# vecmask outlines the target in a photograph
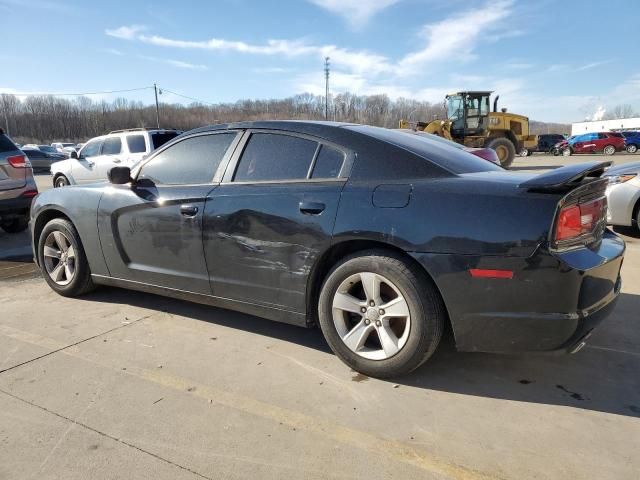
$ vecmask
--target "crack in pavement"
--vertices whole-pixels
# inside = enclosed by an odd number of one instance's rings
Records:
[[[76,425],[95,433],[103,437],[117,442],[128,447],[150,456],[156,459],[185,471],[190,473],[200,478],[208,480],[214,480],[213,478],[204,475],[196,471],[167,459],[159,455],[144,449],[119,438],[115,437],[76,420],[56,412],[15,395],[0,388],[0,392],[16,400],[62,419],[71,423],[70,428]]]
[[[150,314],[128,322],[92,336],[62,347],[53,350],[44,354],[20,363],[4,369],[0,369],[0,374],[4,373],[17,368],[21,366],[26,365],[46,357],[65,350],[102,336],[123,328],[133,325],[156,314],[156,312]]]

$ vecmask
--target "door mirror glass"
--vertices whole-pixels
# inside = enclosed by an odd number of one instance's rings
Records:
[[[70,156],[70,158],[74,159],[78,159],[79,158],[78,156],[78,152],[75,151],[71,151]]]
[[[132,180],[131,175],[131,171],[129,167],[117,166],[119,167],[114,167],[109,170],[108,175],[109,182],[113,184],[123,184],[130,183]]]

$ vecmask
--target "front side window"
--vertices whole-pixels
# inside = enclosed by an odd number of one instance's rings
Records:
[[[87,158],[96,156],[100,154],[100,150],[103,142],[102,140],[94,140],[89,142],[81,149],[79,157],[82,158]]]
[[[233,181],[240,182],[286,180],[297,180],[306,178],[317,148],[318,142],[288,135],[265,133],[252,133],[241,157]]]
[[[130,153],[146,153],[146,146],[145,139],[143,135],[130,135],[126,137],[126,139],[128,148]]]
[[[110,137],[112,138],[107,138],[104,142],[102,150],[102,155],[116,155],[121,153],[121,149],[122,145],[120,137]]]
[[[149,179],[158,184],[174,185],[203,184],[212,182],[217,169],[237,134],[236,132],[225,133],[192,137],[170,146],[152,159],[142,167],[140,177]]]

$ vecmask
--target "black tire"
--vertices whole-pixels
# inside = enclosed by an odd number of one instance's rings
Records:
[[[532,150],[528,150],[527,152],[527,156],[532,156],[534,152]]]
[[[39,237],[37,253],[38,263],[42,272],[44,279],[54,291],[63,296],[70,297],[79,296],[89,292],[95,288],[91,278],[91,273],[81,241],[76,229],[70,221],[61,218],[57,218],[48,222],[43,229]],[[55,231],[59,231],[63,233],[75,250],[75,259],[74,263],[75,273],[72,280],[66,285],[59,285],[51,278],[45,266],[44,251],[45,242],[48,236]]]
[[[62,175],[59,175],[54,178],[54,180],[53,184],[54,188],[59,188],[70,185],[70,183],[66,176]]]
[[[420,366],[433,354],[439,344],[446,319],[445,307],[438,291],[426,274],[393,253],[382,250],[368,250],[346,257],[333,267],[327,276],[321,288],[318,309],[319,323],[324,336],[333,352],[345,363],[354,370],[371,377],[384,378],[407,374]],[[406,301],[410,316],[409,332],[405,343],[398,352],[386,359],[376,360],[367,359],[351,350],[343,341],[339,334],[333,319],[333,299],[341,283],[353,276],[363,272],[370,272],[381,275],[392,282],[400,291]]]
[[[626,146],[626,151],[631,154],[633,154],[637,153],[638,149],[638,146],[635,144],[630,144]]]
[[[608,155],[614,155],[616,152],[616,148],[612,145],[606,145],[603,149],[603,154]]]
[[[0,227],[7,233],[18,233],[22,232],[28,228],[29,216],[24,216],[22,217],[16,217],[9,220],[6,220],[0,223]]]
[[[508,138],[502,137],[496,137],[498,138],[491,139],[487,145],[487,147],[495,150],[500,160],[501,165],[505,168],[509,168],[513,162],[516,154],[516,149],[514,145]]]

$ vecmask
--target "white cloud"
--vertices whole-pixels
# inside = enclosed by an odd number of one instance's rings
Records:
[[[581,71],[588,70],[611,63],[613,61],[611,60],[605,60],[607,61],[602,61],[594,62],[583,65],[576,68],[576,71]]]
[[[167,64],[177,68],[193,70],[208,70],[207,66],[200,64],[193,64],[188,62],[177,60],[171,59],[161,58],[150,56],[145,56],[141,55],[139,58],[159,63]]]
[[[130,40],[135,39],[140,32],[146,30],[146,26],[140,25],[131,25],[129,26],[123,26],[113,29],[106,29],[105,31],[106,35],[121,39]]]
[[[101,50],[106,53],[113,54],[111,55],[123,56],[124,54],[123,52],[114,48],[105,48]]]
[[[307,0],[324,9],[341,16],[347,20],[352,26],[357,28],[362,26],[368,22],[371,18],[379,12],[399,2],[401,0]]]
[[[417,73],[423,70],[424,66],[431,62],[458,59],[473,58],[473,51],[486,33],[502,26],[504,22],[512,13],[513,0],[499,0],[497,1],[489,2],[479,9],[473,9],[432,24],[428,24],[423,28],[422,35],[426,40],[426,46],[422,49],[404,56],[399,63],[400,70],[406,73]]]

